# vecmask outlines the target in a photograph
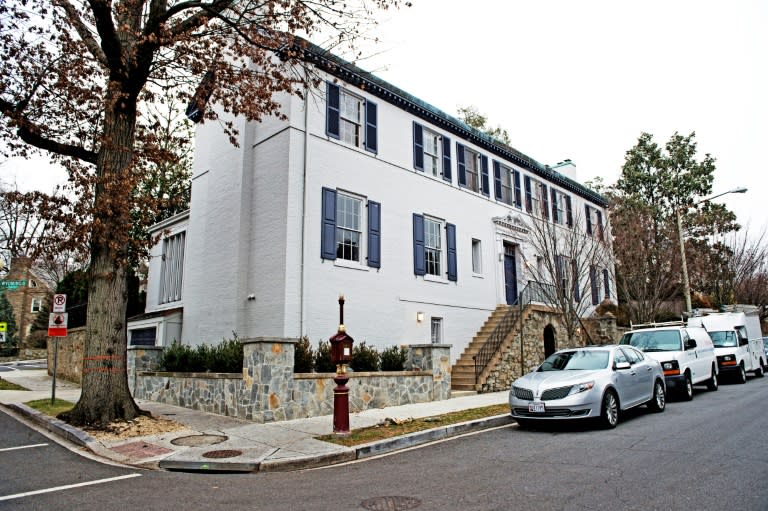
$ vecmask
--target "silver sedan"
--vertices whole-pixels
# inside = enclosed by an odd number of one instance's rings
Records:
[[[521,427],[525,427],[535,420],[548,420],[590,418],[598,418],[605,427],[612,428],[618,423],[620,411],[644,404],[654,411],[661,412],[665,409],[665,396],[666,390],[662,368],[658,362],[630,346],[617,346],[613,345],[565,349],[557,352],[547,358],[537,369],[514,382],[509,395],[511,414]]]

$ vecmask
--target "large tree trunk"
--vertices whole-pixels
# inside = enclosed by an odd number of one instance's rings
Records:
[[[130,227],[130,199],[132,191],[131,164],[135,134],[135,103],[116,93],[107,103],[105,121],[105,136],[97,159],[97,180],[94,197],[95,219],[91,233],[91,263],[86,336],[84,350],[81,397],[73,409],[61,417],[68,422],[77,425],[105,425],[115,420],[126,420],[134,418],[141,413],[129,392],[126,365],[127,346],[126,331],[127,288],[126,283],[127,240]]]

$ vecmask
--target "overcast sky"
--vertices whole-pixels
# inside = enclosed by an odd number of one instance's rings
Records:
[[[699,160],[707,152],[717,159],[713,194],[743,186],[750,188],[746,194],[719,198],[754,232],[768,225],[768,206],[764,189],[768,181],[768,159],[761,153],[768,144],[768,0],[471,0],[413,0],[413,7],[385,14],[376,34],[382,39],[375,56],[359,62],[360,66],[449,114],[455,114],[457,105],[476,105],[493,126],[499,125],[508,130],[512,146],[540,162],[551,165],[570,157],[576,165],[580,182],[601,176],[609,185],[617,180],[626,151],[634,146],[641,132],[650,132],[661,146],[676,132],[697,135]]]
[[[768,0],[429,0],[413,0],[413,7],[384,13],[376,33],[383,42],[365,50],[371,57],[357,63],[362,67],[451,115],[459,105],[475,105],[492,126],[500,125],[509,131],[512,146],[540,162],[551,165],[570,157],[576,165],[580,182],[600,176],[609,184],[616,181],[625,155],[643,131],[651,133],[662,146],[675,131],[685,134],[695,131],[700,157],[709,152],[716,158],[715,194],[741,185],[750,188],[745,195],[731,195],[720,198],[752,232],[768,226],[768,214],[763,189],[768,180],[768,161],[761,152],[768,144]],[[64,178],[39,161],[28,164],[13,161],[0,165],[0,180],[17,183],[22,187],[49,190]]]

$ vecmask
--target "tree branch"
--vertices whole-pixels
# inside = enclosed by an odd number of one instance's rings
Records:
[[[124,70],[124,64],[122,60],[122,47],[114,26],[111,13],[111,3],[103,0],[88,0],[94,16],[97,30],[101,39],[101,50],[103,51],[106,67],[110,70],[112,74],[118,73]]]
[[[88,50],[97,61],[107,68],[108,62],[105,53],[94,38],[75,8],[68,0],[54,0],[54,4],[59,6],[64,10],[69,21],[75,28],[78,34]]]

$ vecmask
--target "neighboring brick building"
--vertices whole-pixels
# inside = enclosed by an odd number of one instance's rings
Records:
[[[23,346],[33,324],[45,301],[50,299],[53,290],[51,285],[33,267],[32,260],[27,257],[16,257],[11,260],[9,271],[0,283],[0,292],[2,292],[13,307],[18,333],[19,345]]]

